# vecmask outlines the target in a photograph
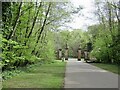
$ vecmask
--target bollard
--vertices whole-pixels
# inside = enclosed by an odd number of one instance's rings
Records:
[[[68,48],[65,48],[65,60],[68,60]]]
[[[86,49],[84,52],[85,57],[84,58],[87,63],[87,60],[89,60],[89,55],[88,57],[89,53]]]
[[[59,54],[58,52],[59,56],[60,61],[62,58],[62,49],[59,49]]]
[[[82,60],[81,59],[81,48],[78,48],[78,61]]]

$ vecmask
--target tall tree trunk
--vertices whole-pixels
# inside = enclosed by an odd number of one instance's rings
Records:
[[[17,15],[13,26],[13,30],[8,37],[8,40],[12,38],[14,35],[15,34],[17,25],[19,20],[21,7],[22,7],[22,1],[19,6],[17,11]]]
[[[32,26],[28,35],[29,36],[26,35],[27,40],[26,40],[24,44],[26,45],[26,44],[32,33],[35,25],[36,23],[37,18],[41,7],[42,6],[42,2],[40,2],[40,4],[38,8],[33,21]],[[29,31],[27,30],[26,28],[27,32]]]
[[[27,38],[31,38],[30,37],[32,33],[37,19],[39,12],[40,8],[42,4],[40,2],[39,8],[38,6],[37,12],[35,16],[33,21],[32,26],[28,35]]]
[[[32,52],[32,55],[35,51],[35,49],[40,39],[42,33],[46,24],[47,18],[50,10],[51,4],[50,2],[45,16],[45,18],[42,26],[38,37],[34,48]]]
[[[45,17],[43,24],[41,28],[41,31],[40,32],[37,40],[36,42],[37,44],[39,40],[44,29],[47,19],[47,17],[49,13],[51,5],[51,3],[49,3],[49,6],[47,11]]]
[[[30,20],[30,10],[29,8],[29,12],[27,24],[25,35],[25,38],[27,38],[28,31],[30,27],[29,28]],[[25,44],[26,46],[26,42],[25,40]]]

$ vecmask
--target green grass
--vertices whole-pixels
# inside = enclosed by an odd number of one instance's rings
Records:
[[[65,62],[64,62],[54,61],[56,62],[49,64],[51,63],[43,64],[44,65],[37,64],[30,68],[26,69],[26,71],[21,73],[21,74],[18,75],[13,77],[13,78],[8,79],[4,81],[3,82],[3,88],[62,88],[63,86],[64,80],[65,66]]]
[[[92,63],[92,65],[93,65],[106,70],[120,75],[120,68],[118,68],[118,65],[110,64],[98,63]]]

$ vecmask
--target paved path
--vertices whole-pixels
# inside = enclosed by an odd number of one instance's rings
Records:
[[[76,60],[78,59],[69,59],[67,62],[66,69],[65,80],[65,84],[64,88],[118,88],[118,75],[116,74],[114,74],[105,70],[101,69],[89,64],[79,61]]]

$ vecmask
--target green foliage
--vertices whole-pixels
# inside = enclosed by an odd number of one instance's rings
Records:
[[[118,5],[119,1],[118,2],[114,2],[113,0],[113,2],[105,1],[104,3],[100,1],[96,1],[96,7],[97,11],[96,13],[98,14],[100,23],[96,25],[90,26],[88,32],[88,34],[92,37],[91,40],[93,44],[94,48],[93,46],[93,52],[92,50],[91,55],[93,55],[100,61],[106,63],[115,63],[120,64],[119,61],[120,63],[120,51],[119,53],[120,47],[120,36],[119,38],[120,34],[120,28],[119,30],[120,22],[118,17],[119,15],[115,12],[120,12],[118,9],[119,3]]]
[[[119,43],[118,46],[114,44],[117,43],[112,40],[112,36],[110,32],[108,32],[110,31],[106,29],[106,31],[103,31],[101,26],[103,25],[97,25],[95,26],[91,26],[93,27],[88,29],[90,30],[88,31],[91,36],[93,36],[91,39],[93,44],[93,49],[91,53],[92,58],[93,57],[96,57],[99,62],[110,63],[117,63],[119,62],[118,57],[119,59],[119,55],[118,54],[120,53],[117,52],[119,48]],[[91,31],[95,30],[95,29],[92,28],[96,28],[96,29],[95,33],[94,32],[90,33]],[[117,36],[115,32],[114,34],[115,38]],[[94,38],[94,34],[96,35],[95,37],[97,38]]]
[[[3,72],[2,75],[2,79],[5,80],[12,78],[14,76],[16,76],[20,74],[21,73],[23,72],[20,70],[15,69],[17,70],[7,71]]]
[[[44,58],[44,60],[50,61],[55,59],[55,52],[54,39],[52,38],[54,38],[53,34],[55,33],[52,32],[48,32],[48,36],[46,38],[47,41],[45,43],[44,51],[40,52],[41,53],[40,56],[42,58]]]
[[[14,77],[15,76],[19,76],[17,75],[24,74],[26,72],[31,72],[32,68],[38,65],[37,62],[36,64],[28,65],[24,67],[20,67],[13,70],[7,70],[2,72],[2,77],[3,81]],[[39,66],[44,63],[40,61],[39,63],[38,61],[39,65]],[[21,59],[20,57],[19,59]],[[32,59],[34,59],[33,57]]]
[[[71,11],[68,11],[66,6],[65,8],[64,6],[66,5],[62,3],[50,3],[52,2],[46,3],[42,3],[44,2],[39,3],[27,2],[29,3],[19,2],[3,2],[2,5],[2,13],[3,29],[2,34],[0,34],[1,39],[2,37],[2,42],[0,42],[0,47],[2,48],[2,52],[0,55],[2,57],[2,61],[1,63],[3,67],[3,71],[6,70],[16,69],[16,68],[25,66],[29,64],[33,64],[38,62],[41,61],[47,61],[51,62],[54,60],[55,56],[55,51],[54,32],[51,30],[54,28],[58,28],[62,25],[58,22],[64,21],[63,22],[67,21],[64,18],[68,19],[69,16]],[[58,13],[59,11],[59,15]]]

